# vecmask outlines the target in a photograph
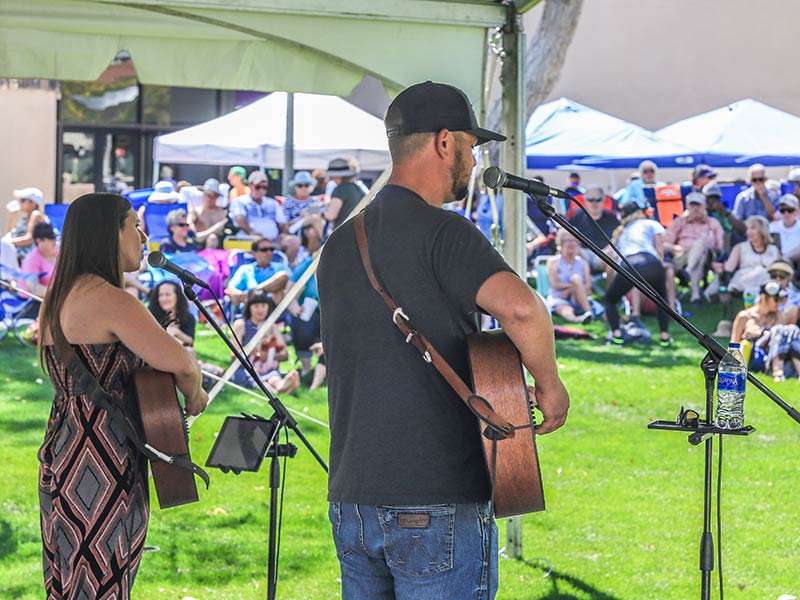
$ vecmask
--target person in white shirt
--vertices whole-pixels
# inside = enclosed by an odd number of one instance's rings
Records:
[[[782,255],[790,259],[796,266],[800,261],[800,222],[798,219],[798,207],[800,203],[794,194],[785,194],[779,198],[779,204],[780,220],[772,221],[769,226],[769,230],[771,234],[778,234],[780,241],[780,250]]]

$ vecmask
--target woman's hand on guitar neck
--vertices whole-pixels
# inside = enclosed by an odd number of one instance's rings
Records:
[[[200,388],[199,392],[191,399],[187,398],[186,400],[185,407],[186,413],[191,416],[198,416],[206,407],[208,403],[208,395],[206,391]]]

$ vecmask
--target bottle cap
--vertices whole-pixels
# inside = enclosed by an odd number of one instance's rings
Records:
[[[736,349],[740,348],[740,344],[738,343],[730,343],[729,346],[729,348],[734,348]]]

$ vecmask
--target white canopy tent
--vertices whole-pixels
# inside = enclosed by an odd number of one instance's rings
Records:
[[[155,138],[153,159],[160,163],[193,163],[226,165],[235,164],[282,168],[285,162],[287,107],[287,92],[276,92],[239,110],[202,124]],[[384,170],[390,163],[385,131],[382,121],[338,97],[300,93],[294,95],[294,168],[308,170],[324,166],[335,157],[356,158],[363,170]]]

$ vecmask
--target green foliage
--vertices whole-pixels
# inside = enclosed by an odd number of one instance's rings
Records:
[[[703,353],[693,339],[673,326],[674,348],[603,346],[604,325],[595,322],[589,328],[602,337],[596,341],[559,341],[560,370],[573,399],[568,424],[560,431],[538,439],[548,510],[523,517],[523,561],[501,558],[499,600],[589,599],[612,600],[685,600],[699,595],[698,552],[702,528],[703,446],[690,446],[683,434],[645,429],[650,420],[674,418],[681,405],[704,411],[703,377],[698,366]],[[213,471],[211,489],[201,491],[200,503],[161,511],[154,502],[147,542],[160,550],[145,554],[135,588],[135,597],[150,599],[210,598],[251,600],[265,596],[269,488],[267,464],[260,473],[236,475]],[[794,456],[799,426],[751,386],[746,403],[747,421],[758,429],[752,437],[724,440],[723,542],[727,597],[761,599],[799,593],[795,552],[800,532],[795,524],[793,498],[797,496],[798,460]],[[52,390],[36,366],[34,349],[21,347],[14,339],[0,341],[0,428],[5,438],[0,497],[0,599],[42,598],[35,455],[48,417]],[[286,463],[279,591],[280,599],[323,600],[340,597],[338,568],[327,519],[326,476],[302,445],[297,456]],[[191,429],[194,459],[204,463],[224,417],[242,411],[269,416],[269,407],[245,393],[224,392]],[[286,405],[318,419],[327,420],[325,391],[304,392],[283,398]],[[197,347],[202,359],[223,364],[228,356],[221,343],[201,327]],[[298,418],[303,431],[323,456],[327,456],[327,430]],[[773,385],[789,404],[800,405],[800,386],[796,380]],[[706,332],[714,329],[719,307],[702,309],[695,323]],[[653,317],[645,319],[650,330],[656,331]],[[500,524],[502,546],[505,539],[505,523]]]

